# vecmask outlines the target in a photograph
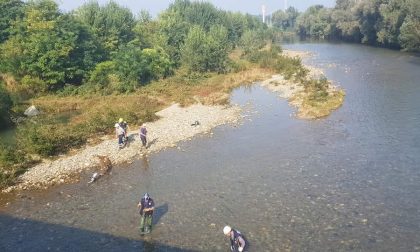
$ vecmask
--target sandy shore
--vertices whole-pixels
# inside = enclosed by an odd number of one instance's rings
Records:
[[[183,108],[176,104],[156,113],[161,118],[155,122],[147,123],[149,147],[147,149],[142,147],[137,128],[131,128],[129,133],[130,137],[130,142],[128,146],[123,149],[119,150],[116,139],[108,139],[94,146],[87,146],[83,149],[77,151],[76,155],[65,156],[53,161],[47,161],[31,168],[24,174],[20,178],[20,183],[12,187],[5,189],[4,192],[9,192],[16,189],[28,189],[45,188],[49,186],[77,180],[77,175],[82,171],[99,165],[99,159],[94,155],[103,155],[108,156],[114,165],[132,161],[140,155],[153,153],[169,147],[175,147],[177,143],[184,140],[188,140],[197,134],[210,133],[211,129],[219,125],[230,123],[237,123],[240,118],[240,108],[236,106],[206,106],[198,104]],[[200,122],[200,126],[190,126],[196,121]]]

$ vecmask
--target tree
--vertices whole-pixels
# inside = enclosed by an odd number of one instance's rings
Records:
[[[219,25],[212,26],[207,34],[201,26],[196,25],[191,28],[181,50],[182,54],[182,59],[185,66],[187,66],[190,71],[204,72],[213,71],[221,72],[225,71],[228,53],[230,48],[227,29]]]
[[[150,48],[142,49],[134,44],[129,44],[121,48],[113,57],[116,74],[122,82],[119,91],[124,92],[134,90],[137,86],[146,84],[152,80],[167,76],[172,73],[172,64],[167,54],[161,49],[152,49]]]
[[[137,43],[142,49],[147,48],[160,47],[162,48],[166,46],[165,41],[165,37],[159,31],[160,27],[158,22],[153,20],[150,15],[147,11],[142,11],[139,17],[133,30],[135,38],[135,42],[131,41],[131,43]]]
[[[288,14],[281,10],[276,10],[272,15],[271,21],[272,21],[273,26],[278,28],[282,30],[286,30],[289,26],[288,21]]]
[[[325,8],[321,5],[316,5],[308,8],[306,12],[299,16],[297,20],[298,29],[298,33],[302,36],[311,36],[317,38],[322,38],[320,39],[329,38],[333,32],[333,27],[331,24],[331,10]]]
[[[400,34],[398,40],[401,46],[404,50],[409,51],[420,52],[420,2],[416,0],[407,0],[406,3],[407,15],[403,23],[400,28]]]
[[[0,44],[7,40],[10,34],[10,29],[12,25],[13,21],[14,21],[23,17],[24,13],[24,4],[22,1],[18,0],[0,0]]]
[[[119,6],[116,2],[111,1],[102,7],[96,2],[90,2],[83,5],[74,12],[75,17],[83,23],[90,27],[91,31],[100,42],[103,48],[109,53],[116,51],[118,47],[127,43],[134,38],[133,28],[135,24],[135,20],[131,11],[127,8]]]
[[[202,27],[195,25],[189,31],[187,37],[183,46],[181,50],[182,60],[183,64],[189,68],[192,71],[204,72],[207,71],[206,64],[207,64],[206,60],[207,60],[206,54],[208,41],[206,41],[207,38],[206,33]]]
[[[227,29],[223,26],[219,25],[215,25],[210,28],[209,34],[208,32],[207,37],[207,44],[208,42],[207,51],[207,70],[210,71],[224,72],[226,68],[228,60],[228,54],[231,48],[228,37],[228,33]]]
[[[402,1],[398,0],[389,0],[385,3],[383,3],[379,6],[379,10],[381,18],[377,24],[377,42],[388,47],[400,48],[398,38],[400,34],[400,28],[404,21],[407,15],[408,11],[405,7],[405,0]]]
[[[86,29],[71,16],[66,14],[61,14],[56,3],[50,0],[28,1],[24,16],[20,22],[15,22],[13,29],[13,34],[1,47],[0,63],[1,71],[13,74],[17,79],[26,80],[21,83],[26,85],[28,89],[41,91],[51,90],[55,90],[62,87],[65,83],[76,84],[80,84],[86,72],[90,71],[99,59],[96,45],[92,41],[90,35]]]
[[[263,46],[265,42],[260,36],[261,34],[251,30],[246,30],[248,31],[245,31],[240,40],[240,46],[243,51],[244,54],[248,54],[255,51],[259,50]]]

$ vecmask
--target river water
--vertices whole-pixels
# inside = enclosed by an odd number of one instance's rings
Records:
[[[217,127],[212,136],[204,135],[179,145],[180,149],[169,149],[114,169],[112,175],[88,186],[89,173],[83,174],[81,183],[61,186],[40,192],[25,192],[18,195],[2,196],[0,211],[0,251],[44,251],[48,250],[75,251],[89,250],[124,251],[228,251],[228,241],[222,234],[223,225],[229,224],[243,232],[250,243],[250,251],[420,251],[420,58],[408,54],[358,45],[317,43],[285,45],[290,49],[310,51],[316,55],[309,62],[324,69],[327,77],[346,90],[346,99],[342,107],[325,119],[309,121],[293,118],[294,110],[283,100],[258,85],[239,88],[232,93],[231,101],[244,107],[244,119],[241,125]],[[155,225],[151,236],[141,237],[138,232],[138,215],[136,207],[139,198],[147,190],[156,201]]]

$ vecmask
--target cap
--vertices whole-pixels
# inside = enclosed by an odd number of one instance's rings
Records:
[[[122,123],[124,121],[123,118],[119,118],[119,123]]]
[[[231,228],[230,226],[225,226],[223,229],[223,233],[226,235],[230,233],[232,229]]]
[[[117,122],[114,126],[115,128],[119,127],[119,124]]]

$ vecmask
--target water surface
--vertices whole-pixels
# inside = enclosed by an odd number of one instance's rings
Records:
[[[84,174],[81,183],[53,188],[45,192],[26,192],[11,198],[3,197],[0,213],[0,251],[47,250],[87,250],[164,251],[228,251],[228,242],[222,234],[223,225],[230,224],[243,232],[251,243],[251,251],[420,251],[420,109],[420,59],[400,52],[355,45],[354,44],[288,44],[287,48],[315,52],[315,57],[309,62],[325,69],[326,76],[345,89],[346,99],[342,107],[327,118],[313,121],[299,120],[293,117],[294,111],[286,102],[258,85],[240,88],[233,92],[231,101],[244,107],[244,119],[240,127],[224,126],[216,128],[212,136],[200,136],[189,142],[181,143],[179,149],[173,148],[115,169],[112,175],[88,186],[89,173]],[[137,233],[138,215],[135,204],[145,191],[150,192],[157,205],[155,228],[151,236],[144,238]]]

